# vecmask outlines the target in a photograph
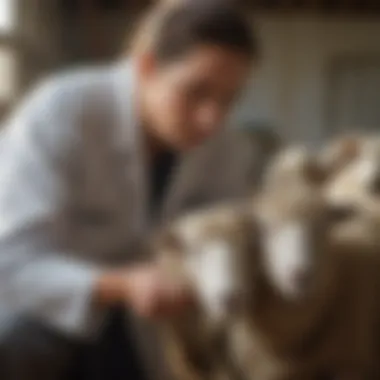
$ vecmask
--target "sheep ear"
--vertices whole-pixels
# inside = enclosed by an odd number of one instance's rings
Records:
[[[355,136],[347,136],[332,143],[322,154],[322,161],[326,168],[330,173],[334,173],[347,165],[357,158],[360,153],[362,146],[362,141],[359,137]]]

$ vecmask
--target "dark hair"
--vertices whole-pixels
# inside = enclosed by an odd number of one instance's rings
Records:
[[[234,50],[250,58],[256,58],[258,54],[258,45],[253,31],[247,21],[240,7],[223,0],[183,0],[167,6],[165,10],[155,9],[151,15],[145,21],[145,27],[139,32],[146,34],[146,38],[150,39],[149,47],[155,55],[159,62],[168,62],[181,57],[194,47],[203,44],[214,45]]]

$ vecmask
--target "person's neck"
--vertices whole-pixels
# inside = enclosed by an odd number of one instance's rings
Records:
[[[149,161],[156,159],[168,153],[172,153],[172,149],[165,144],[157,137],[153,131],[155,129],[150,128],[148,124],[142,124],[142,132],[144,137],[145,143],[145,147],[147,155]]]
[[[147,156],[149,160],[154,158],[163,154],[169,150],[157,136],[150,120],[149,114],[145,99],[143,95],[143,90],[137,94],[138,104],[139,105],[138,110],[141,131],[143,139],[145,143],[145,147]]]
[[[146,99],[143,95],[145,91],[141,91],[137,93],[138,109],[141,131],[145,144],[146,153],[148,160],[152,160],[165,154],[173,152],[172,148],[170,147],[162,140],[154,127],[154,124],[151,120],[149,109]]]

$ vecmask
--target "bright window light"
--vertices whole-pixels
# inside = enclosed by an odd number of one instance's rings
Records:
[[[14,24],[14,18],[15,0],[0,0],[0,32],[7,32],[11,30],[13,28]]]

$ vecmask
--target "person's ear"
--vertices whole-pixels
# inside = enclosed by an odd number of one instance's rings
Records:
[[[138,74],[138,75],[141,79],[145,79],[150,77],[154,72],[156,68],[156,60],[153,54],[154,53],[148,52],[147,51],[142,53],[136,58],[136,63]]]

